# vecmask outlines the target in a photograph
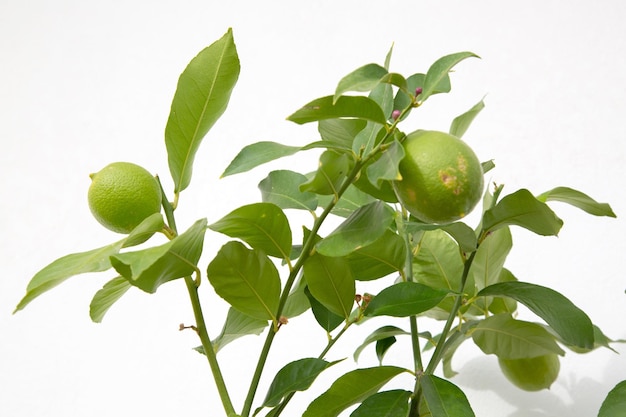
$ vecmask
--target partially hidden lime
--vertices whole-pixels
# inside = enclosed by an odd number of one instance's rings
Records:
[[[462,218],[471,212],[481,199],[484,186],[482,166],[474,151],[462,140],[452,135],[437,131],[420,130],[407,135],[403,142],[405,156],[398,166],[402,179],[393,181],[394,190],[401,204],[416,218],[424,223],[447,224]]]
[[[515,359],[504,359],[498,358],[499,365],[505,377],[520,389],[528,391],[539,391],[543,389],[549,389],[558,376],[560,368],[560,361],[557,354],[548,354],[531,358]]]
[[[90,209],[95,218],[105,227],[115,232],[128,234],[145,219],[151,215],[160,211],[161,203],[161,192],[159,183],[153,175],[141,166],[127,162],[115,162],[108,165],[96,173],[90,175],[92,182],[88,191],[88,201]]]

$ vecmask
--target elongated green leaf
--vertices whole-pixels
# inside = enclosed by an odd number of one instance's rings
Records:
[[[503,296],[511,298],[523,304],[549,324],[563,339],[567,344],[585,349],[591,349],[594,345],[594,331],[592,322],[587,315],[563,295],[549,288],[529,283],[515,281],[498,283],[485,288],[478,293],[479,296]]]
[[[357,134],[352,144],[352,151],[357,155],[368,155],[374,147],[384,136],[387,130],[377,122],[368,121],[366,127]]]
[[[475,415],[465,395],[462,390],[452,383],[448,381],[433,375],[424,375],[421,379],[421,384],[426,402],[430,411],[431,417],[474,417]]]
[[[535,198],[527,189],[521,189],[502,198],[495,206],[484,213],[483,220],[483,228],[488,231],[493,231],[501,227],[509,225],[516,225],[527,229],[540,235],[549,236],[556,236],[564,222],[544,203]]]
[[[359,119],[325,119],[318,122],[318,130],[323,141],[334,143],[347,150],[352,149],[352,142],[358,133],[365,128],[367,121]]]
[[[420,231],[428,231],[439,230],[444,231],[457,242],[461,251],[468,253],[475,251],[478,245],[476,235],[474,230],[466,224],[462,222],[456,222],[443,225],[412,222],[407,222],[407,230],[412,233]]]
[[[327,256],[344,256],[354,251],[370,244],[374,242],[381,237],[391,224],[393,220],[393,209],[383,202],[378,201],[362,207],[358,209],[325,238],[319,242],[316,246],[317,251],[321,254]]]
[[[377,393],[365,399],[362,403],[354,412],[350,414],[350,417],[407,417],[409,405],[409,400],[412,392],[403,390],[392,390]]]
[[[286,395],[298,391],[304,391],[308,389],[314,381],[322,372],[338,362],[328,362],[322,359],[316,358],[304,358],[289,363],[279,370],[275,376],[269,388],[264,401],[261,407],[274,407],[278,405]]]
[[[452,122],[450,128],[449,133],[459,138],[463,136],[475,118],[485,106],[483,99],[466,112],[456,117]]]
[[[384,326],[377,329],[365,338],[362,344],[358,346],[353,355],[354,362],[358,362],[358,359],[363,350],[372,343],[374,343],[380,340],[399,335],[409,335],[410,333],[406,331],[395,326]]]
[[[387,70],[379,65],[372,63],[363,66],[353,71],[341,79],[339,82],[333,97],[333,103],[336,103],[339,97],[344,93],[350,91],[357,91],[361,92],[370,91],[379,84],[380,79],[387,74]]]
[[[453,67],[461,61],[470,57],[479,57],[475,54],[470,52],[461,52],[442,57],[433,63],[427,72],[424,81],[423,90],[419,98],[423,103],[430,95],[432,95],[436,88],[440,83],[448,74]]]
[[[111,268],[110,256],[118,252],[123,246],[124,240],[123,240],[92,250],[84,252],[66,255],[54,261],[35,274],[27,285],[26,294],[15,308],[14,313],[22,309],[35,298],[58,285],[73,276],[80,274],[105,271]]]
[[[154,293],[159,286],[167,282],[197,273],[197,263],[201,255],[207,223],[206,218],[197,221],[186,231],[165,244],[137,251],[115,254],[110,257],[111,263],[118,273],[129,281],[133,285],[149,293]]]
[[[239,173],[246,172],[256,167],[266,163],[283,157],[292,155],[301,150],[301,147],[289,146],[274,142],[268,141],[261,141],[245,146],[234,158],[222,174],[221,178]]]
[[[310,180],[305,183],[301,184],[300,189],[303,192],[311,192],[323,195],[332,195],[337,196],[340,188],[350,168],[351,161],[345,153],[338,153],[333,151],[327,150],[320,156],[318,169]]]
[[[390,118],[393,110],[394,102],[394,94],[392,86],[390,83],[385,82],[381,82],[375,87],[372,90],[367,96],[374,101],[379,105],[387,119]]]
[[[306,286],[306,282],[301,276],[293,287],[287,298],[282,314],[285,317],[290,318],[298,316],[310,309],[311,305],[309,299],[305,293]]]
[[[509,313],[492,315],[481,321],[473,330],[471,334],[476,345],[486,354],[493,354],[503,359],[518,359],[529,358],[556,353],[562,356],[565,352],[557,345],[554,337],[544,328],[538,324],[514,319]]]
[[[379,367],[357,369],[349,372],[340,377],[332,384],[330,388],[312,402],[304,412],[303,417],[336,417],[344,410],[350,406],[364,400],[380,390],[380,388],[400,373],[407,372],[405,369],[391,366],[381,366]]]
[[[233,38],[232,30],[230,28],[223,37],[200,52],[188,65],[179,78],[177,88],[172,103],[170,112],[165,131],[165,140],[168,156],[169,167],[175,186],[175,192],[179,192],[185,189],[190,183],[195,155],[203,138],[223,113],[227,107],[230,96],[239,76],[240,67],[239,60]]]
[[[350,216],[353,212],[362,206],[377,201],[372,196],[362,191],[358,188],[354,186],[350,186],[343,194],[333,209],[332,213],[338,216],[346,218]],[[318,196],[319,206],[322,207],[326,207],[330,201],[335,196]]]
[[[304,293],[307,298],[316,322],[328,333],[330,333],[345,321],[344,317],[336,314],[328,309],[313,296],[307,286],[304,290]]]
[[[419,251],[414,258],[413,265],[414,276],[417,281],[431,287],[454,292],[459,291],[461,284],[461,277],[463,270],[463,261],[460,255],[458,246],[446,233],[441,230],[433,230],[424,233],[419,246]],[[450,311],[454,300],[451,298],[445,298],[437,308],[445,311]],[[469,279],[465,288],[473,291],[474,285]],[[443,315],[447,318],[447,313]]]
[[[267,320],[255,318],[247,315],[234,308],[230,307],[228,311],[226,319],[220,334],[211,342],[216,353],[220,351],[224,347],[231,342],[241,337],[249,335],[259,335],[268,324]]]
[[[261,192],[263,202],[268,203],[272,203],[283,209],[296,209],[313,211],[317,208],[318,202],[315,194],[308,192],[302,192],[299,187],[307,181],[307,177],[302,174],[293,171],[285,170],[271,171],[267,177],[260,182],[258,186]]]
[[[584,193],[567,187],[557,187],[553,189],[545,192],[538,196],[537,199],[542,202],[553,201],[557,201],[566,203],[578,208],[590,214],[597,216],[601,216],[616,217],[616,216],[608,203],[600,203]]]
[[[383,181],[387,180],[388,181],[401,180],[402,178],[399,169],[399,164],[405,155],[404,149],[400,143],[397,140],[390,143],[390,145],[385,151],[381,153],[380,157],[367,168],[367,176],[370,182],[379,189]]]
[[[434,307],[442,301],[449,293],[449,291],[432,288],[416,282],[400,282],[384,289],[372,299],[365,311],[364,314],[371,317],[383,315],[397,317],[406,317],[419,314]]]
[[[278,306],[281,285],[278,271],[270,259],[262,252],[255,249],[249,250],[241,242],[231,241],[222,246],[215,257],[207,267],[207,277],[218,295],[228,302],[231,306],[243,313],[260,320],[276,320],[275,314]]]
[[[490,234],[481,244],[476,253],[469,272],[478,291],[479,290],[497,282],[506,259],[513,246],[511,233],[509,228],[503,227]]]
[[[254,203],[237,208],[213,224],[209,225],[210,229],[244,241],[254,248],[264,251],[267,255],[289,260],[292,243],[292,233],[286,215],[279,207],[271,203]]]
[[[114,278],[105,284],[102,289],[96,292],[90,304],[90,316],[92,321],[99,324],[111,306],[124,295],[131,286],[131,284],[123,277],[119,276]]]
[[[302,124],[326,119],[339,118],[354,118],[373,121],[382,124],[386,124],[386,118],[384,112],[376,102],[369,98],[361,96],[340,96],[335,103],[332,96],[327,96],[312,101],[288,117],[287,119],[298,124]]]
[[[346,319],[350,316],[351,310],[354,303],[355,292],[356,292],[354,279],[347,261],[341,257],[329,257],[319,254],[314,254],[306,260],[303,267],[304,275],[310,291],[314,298],[316,299],[332,312]]]
[[[106,271],[111,268],[110,256],[116,254],[123,248],[134,246],[143,243],[156,233],[162,230],[164,225],[163,216],[159,213],[155,213],[147,218],[130,233],[126,238],[106,246],[88,251],[66,255],[54,261],[35,274],[27,286],[26,294],[16,307],[14,313],[22,309],[35,298],[60,284],[69,278],[81,274]]]
[[[406,248],[403,239],[397,234],[387,229],[383,235],[374,242],[368,245],[358,249],[351,253],[346,257],[355,279],[361,281],[365,281],[377,279],[388,275],[394,272],[399,272],[403,270],[406,256]]]
[[[599,411],[598,417],[626,417],[626,380],[625,380],[618,383],[608,394],[603,402]]]

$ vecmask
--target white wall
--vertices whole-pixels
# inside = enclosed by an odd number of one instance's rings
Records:
[[[626,102],[626,7],[621,1],[375,1],[255,2],[165,1],[123,2],[6,0],[0,3],[0,165],[2,171],[0,317],[0,416],[20,416],[222,415],[204,359],[189,349],[197,344],[192,332],[177,332],[179,323],[193,323],[182,285],[170,284],[151,297],[133,290],[112,309],[101,325],[89,322],[88,301],[113,273],[79,276],[41,297],[15,316],[10,315],[33,273],[63,254],[95,248],[119,238],[93,222],[86,204],[88,174],[115,160],[132,160],[168,178],[163,132],[178,75],[198,51],[232,27],[243,69],[229,108],[198,153],[192,186],[182,194],[179,219],[182,228],[201,216],[215,220],[240,204],[258,200],[256,185],[266,170],[219,180],[219,175],[242,146],[262,139],[302,145],[314,139],[314,127],[289,124],[285,117],[311,99],[331,93],[340,77],[368,62],[382,62],[391,44],[395,43],[392,69],[405,75],[425,70],[437,57],[469,49],[483,58],[461,62],[452,76],[453,94],[432,99],[406,126],[447,130],[450,121],[486,95],[486,108],[465,137],[483,159],[495,159],[498,168],[490,173],[492,180],[506,184],[505,192],[524,187],[538,193],[562,184],[577,188],[613,205],[619,219],[595,218],[565,206],[554,206],[566,223],[559,238],[540,238],[518,229],[508,266],[521,279],[552,287],[582,307],[611,338],[625,338],[626,299],[623,269],[626,162],[625,128]],[[531,395],[513,388],[500,374],[494,357],[486,357],[468,342],[454,362],[460,373],[453,381],[465,390],[478,417],[593,416],[607,392],[626,375],[626,359],[607,350],[564,357],[560,377],[551,390]],[[289,358],[315,354],[322,348],[324,334],[313,326],[314,343],[301,343],[309,319],[296,319],[285,329],[297,338],[290,344],[287,333],[269,363],[267,379]],[[248,337],[221,352],[227,377],[235,386],[248,384],[246,375],[262,340]],[[224,310],[222,302],[207,303],[212,334],[219,332]],[[358,329],[351,343],[341,342],[331,358],[347,357],[368,331]],[[321,378],[309,394],[297,395],[293,405],[304,405],[330,382]],[[214,233],[207,238],[207,252],[215,251],[224,240]],[[304,170],[314,167],[313,155],[295,166]],[[374,364],[371,351],[360,365]],[[203,298],[211,299],[209,285],[204,286]],[[409,348],[399,346],[394,361]]]

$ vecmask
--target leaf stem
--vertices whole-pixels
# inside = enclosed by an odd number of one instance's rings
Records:
[[[198,294],[198,288],[193,278],[189,275],[185,280],[193,310],[196,322],[197,332],[199,336],[206,356],[208,360],[213,377],[222,403],[227,416],[236,415],[235,411],[226,386],[217,358],[216,354],[208,334]]]

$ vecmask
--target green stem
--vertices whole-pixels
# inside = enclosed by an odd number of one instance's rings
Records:
[[[476,253],[474,250],[471,254],[464,265],[459,293],[456,297],[454,304],[445,324],[433,354],[425,370],[425,374],[432,374],[439,363],[444,353],[445,353],[444,348],[446,339],[459,310],[462,304],[464,290],[470,268]]]
[[[225,383],[217,358],[216,354],[208,334],[198,294],[198,289],[193,278],[189,276],[184,278],[187,287],[195,318],[197,331],[203,347],[206,358],[207,357],[214,380],[222,403],[227,416],[236,415],[236,413],[226,387]]]

